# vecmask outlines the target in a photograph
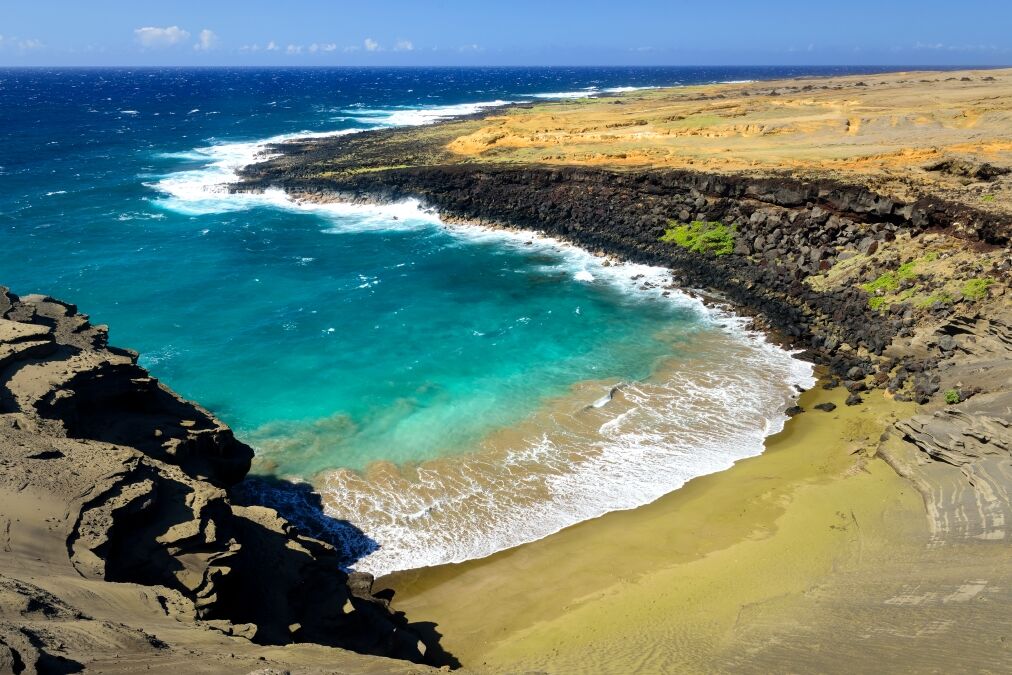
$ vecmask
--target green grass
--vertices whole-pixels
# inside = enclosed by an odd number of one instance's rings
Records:
[[[874,296],[870,298],[868,303],[870,308],[874,310],[879,310],[884,308],[890,304],[888,299],[884,296]]]
[[[995,195],[991,194],[986,194],[981,197],[982,201],[987,202],[993,202],[995,199]]]
[[[939,291],[923,299],[917,303],[918,307],[923,308],[930,308],[937,302],[946,305],[954,302],[954,298],[948,293],[944,291]]]
[[[960,397],[959,392],[953,389],[949,389],[944,394],[944,399],[947,404],[955,404],[960,402]]]
[[[913,271],[918,261],[911,261],[901,265],[897,270],[883,273],[873,281],[866,283],[861,286],[866,292],[874,294],[876,291],[881,290],[885,292],[894,292],[898,289],[902,281],[913,279],[917,274]]]
[[[962,288],[962,295],[966,298],[973,300],[980,300],[987,296],[988,288],[996,281],[988,277],[983,278],[975,278],[966,282]]]
[[[878,310],[886,308],[894,303],[903,302],[910,299],[915,296],[917,292],[917,288],[909,288],[892,297],[886,296],[873,296],[869,298],[869,306],[871,309]]]
[[[732,253],[734,248],[734,228],[715,221],[693,221],[687,224],[681,224],[674,221],[669,221],[669,227],[660,238],[661,241],[674,244],[693,252],[720,256]]]

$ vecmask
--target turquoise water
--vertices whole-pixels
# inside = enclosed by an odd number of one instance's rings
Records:
[[[663,270],[606,264],[584,252],[529,236],[448,227],[413,203],[377,208],[294,204],[282,195],[232,196],[220,188],[272,138],[429,122],[509,101],[601,92],[616,88],[800,74],[786,69],[652,69],[134,70],[0,70],[0,121],[9,132],[0,155],[0,281],[18,293],[42,292],[75,302],[97,322],[111,325],[111,343],[141,351],[141,362],[168,385],[214,411],[258,450],[257,470],[310,481],[323,492],[330,510],[360,526],[381,544],[367,569],[382,571],[483,555],[611,510],[643,504],[697,476],[761,451],[764,434],[777,427],[794,384],[807,382],[807,368],[676,292],[665,298]],[[620,401],[579,413],[618,384],[629,385]],[[504,440],[503,429],[524,429]],[[640,290],[645,278],[658,287]]]
[[[418,461],[469,449],[489,430],[517,422],[545,399],[563,394],[574,381],[607,377],[638,379],[648,375],[653,360],[672,351],[670,333],[695,329],[696,314],[671,303],[631,293],[617,284],[580,282],[573,279],[583,266],[550,248],[450,234],[427,220],[402,216],[396,221],[403,229],[355,231],[356,216],[341,216],[341,232],[332,231],[327,217],[258,210],[254,225],[245,213],[235,216],[235,225],[192,236],[206,253],[181,260],[164,274],[179,277],[172,292],[128,293],[117,300],[122,311],[143,315],[149,303],[186,301],[178,314],[152,313],[142,321],[146,333],[161,336],[157,348],[145,350],[142,361],[168,383],[185,383],[185,392],[214,410],[257,444],[276,438],[303,438],[270,457],[280,474],[309,477],[334,465],[361,469],[371,460]],[[213,287],[188,271],[194,266],[223,270]],[[314,445],[317,430],[327,429],[328,448]]]

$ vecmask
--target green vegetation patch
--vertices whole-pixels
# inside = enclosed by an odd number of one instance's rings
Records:
[[[661,241],[674,244],[693,252],[720,256],[732,253],[734,248],[734,226],[730,227],[716,221],[695,221],[685,224],[669,221],[669,227],[661,237]]]
[[[913,271],[918,261],[911,261],[901,265],[897,270],[884,273],[872,281],[862,285],[862,287],[866,292],[873,293],[879,290],[886,292],[894,292],[898,289],[902,281],[913,279],[917,274]]]
[[[931,308],[935,303],[939,303],[943,305],[948,305],[954,303],[954,298],[947,292],[943,291],[939,291],[920,300],[916,305],[920,308]]]
[[[995,281],[994,279],[987,277],[975,278],[970,280],[965,283],[961,290],[964,297],[973,300],[980,300],[987,296],[988,289]]]
[[[948,389],[944,394],[944,399],[946,403],[951,405],[956,404],[960,402],[960,395],[958,391],[954,389]]]

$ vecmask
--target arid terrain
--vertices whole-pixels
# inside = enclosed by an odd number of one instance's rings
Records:
[[[456,163],[606,167],[614,169],[683,169],[730,174],[783,175],[854,182],[907,201],[924,192],[961,202],[982,210],[1010,213],[1012,203],[1012,69],[975,71],[902,73],[682,87],[534,105],[518,105],[483,116],[431,126],[308,142],[301,149],[312,150],[311,167],[323,178],[387,169]]]

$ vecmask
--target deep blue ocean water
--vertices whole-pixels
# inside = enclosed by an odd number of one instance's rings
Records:
[[[762,437],[777,425],[790,385],[808,377],[789,357],[713,317],[691,300],[638,289],[641,274],[660,281],[662,270],[609,266],[583,252],[528,237],[443,227],[435,216],[408,204],[384,208],[299,206],[279,196],[230,196],[215,188],[271,138],[428,122],[498,102],[594,94],[614,89],[856,71],[852,69],[746,68],[499,68],[495,69],[48,69],[0,70],[0,282],[20,294],[39,292],[73,301],[97,323],[110,324],[112,343],[141,351],[141,362],[172,388],[213,410],[259,450],[258,470],[306,479],[331,492],[335,509],[376,534],[391,556],[373,567],[379,571],[484,554],[615,508],[630,508],[678,487],[685,480],[760,451]],[[571,397],[604,395],[614,383],[651,383],[660,363],[685,366],[679,377],[693,387],[664,389],[669,417],[653,417],[656,428],[681,420],[662,434],[628,427],[630,403],[580,437],[546,410]],[[447,526],[440,509],[482,524],[479,544],[457,533],[458,544],[426,555],[388,542],[410,530],[428,533]],[[474,479],[458,501],[433,472],[457,476],[469,458],[480,457],[486,472],[509,466],[524,453],[524,475],[511,481]],[[729,421],[735,433],[686,438],[714,409],[726,418],[746,401],[750,411]],[[612,471],[608,452],[621,452],[625,464],[607,498],[593,493],[594,471]],[[511,488],[533,474],[530,494],[509,510]],[[523,508],[535,510],[542,525],[525,530],[516,526]],[[634,408],[656,412],[658,393],[642,391]],[[504,439],[503,430],[523,427],[526,435]],[[409,500],[382,492],[396,483]],[[574,446],[591,454],[559,457]],[[550,477],[531,467],[555,466]]]

